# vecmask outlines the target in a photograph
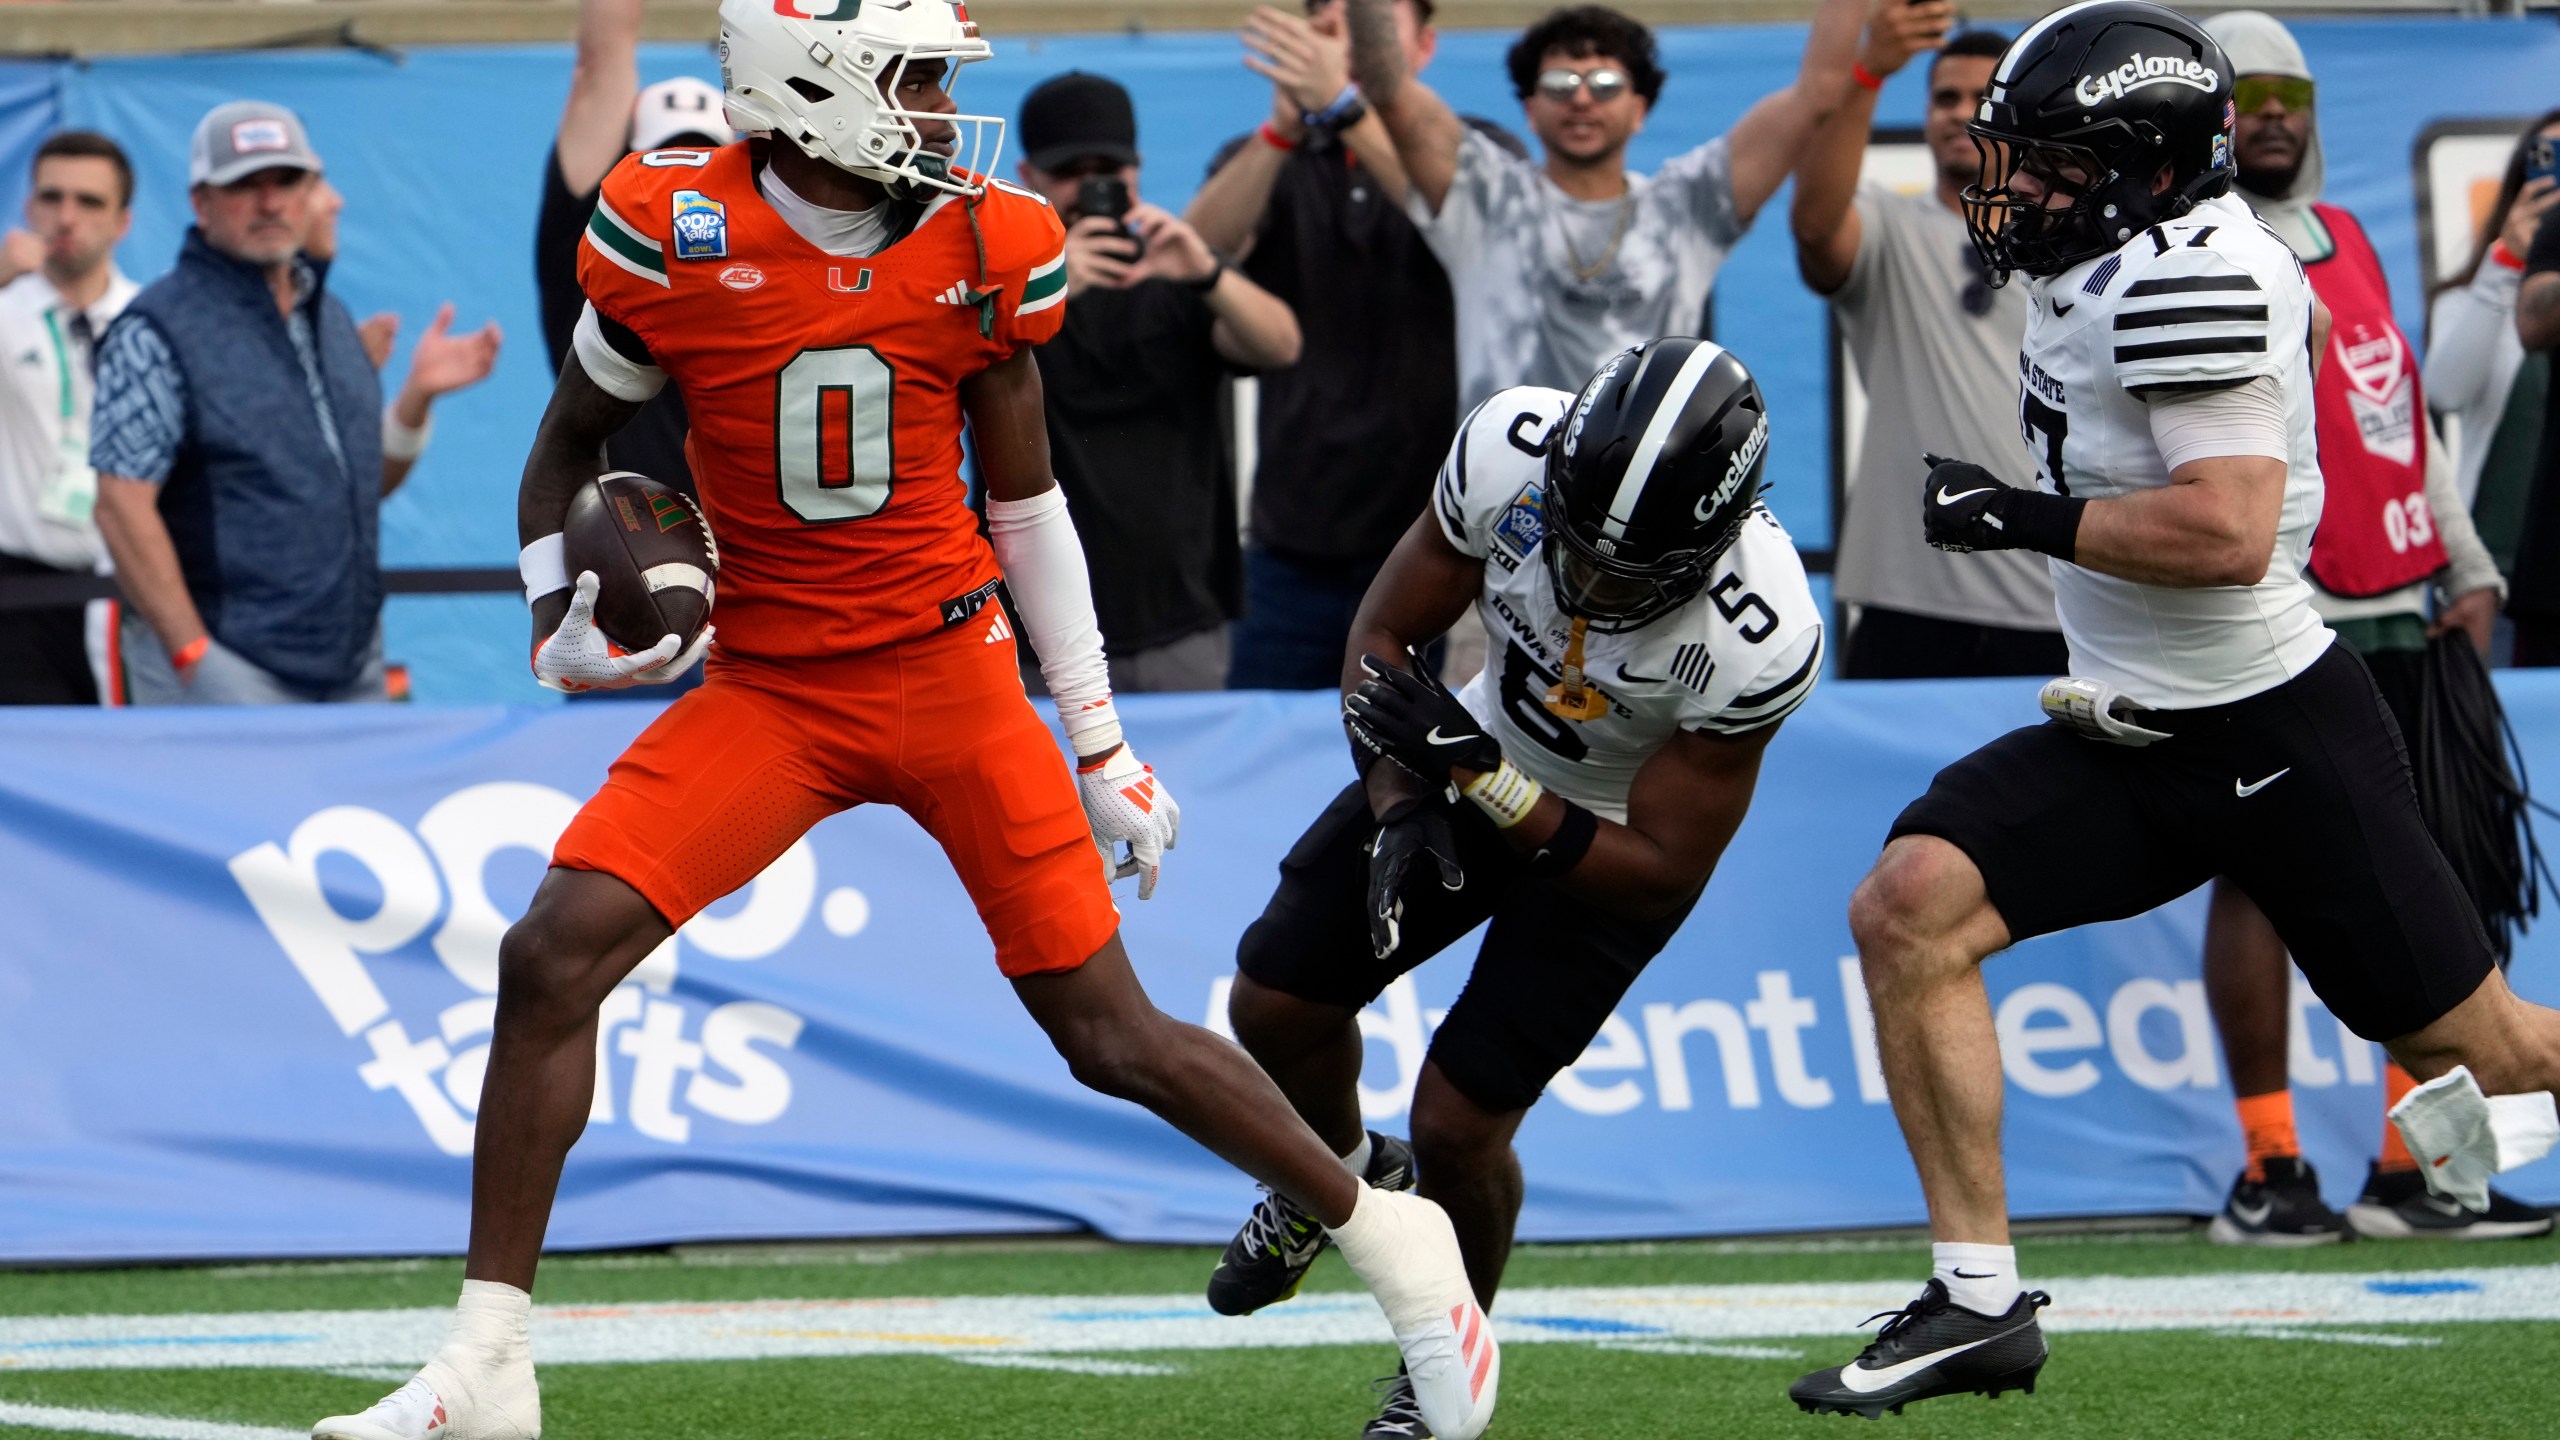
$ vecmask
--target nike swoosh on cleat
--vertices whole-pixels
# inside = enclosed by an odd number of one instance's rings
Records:
[[[2264,1202],[2253,1208],[2235,1203],[2231,1206],[2232,1213],[2243,1223],[2252,1227],[2263,1226],[2272,1213],[2272,1201]]]
[[[1856,1394],[1873,1394],[1889,1388],[1925,1369],[2003,1337],[1991,1336],[1983,1339],[1935,1352],[1880,1369],[1866,1370],[1853,1363],[1842,1368],[1839,1379],[1843,1387]]]
[[[1467,743],[1474,739],[1473,735],[1445,736],[1438,727],[1434,726],[1427,733],[1425,737],[1428,742],[1435,745],[1450,745]]]
[[[1935,503],[1944,506],[1972,496],[1990,492],[1999,487],[1981,487],[1976,489],[1953,493],[1941,492],[1935,499]]]
[[[2289,766],[2254,783],[2244,783],[2235,776],[2235,793],[2238,798],[2249,798],[2289,772]]]

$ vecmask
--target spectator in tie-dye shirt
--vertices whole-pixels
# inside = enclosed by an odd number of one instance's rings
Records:
[[[1412,184],[1408,207],[1450,277],[1456,303],[1461,405],[1470,409],[1498,389],[1523,383],[1573,391],[1605,356],[1661,335],[1698,332],[1716,272],[1761,208],[1795,165],[1810,135],[1847,97],[1868,0],[1822,0],[1796,82],[1758,101],[1728,133],[1670,161],[1651,177],[1629,174],[1624,157],[1665,83],[1651,32],[1642,23],[1599,5],[1557,10],[1529,28],[1509,54],[1509,72],[1544,161],[1520,158],[1464,124],[1439,96],[1409,74],[1395,33],[1394,0],[1350,0],[1354,74],[1365,98],[1384,120]]]

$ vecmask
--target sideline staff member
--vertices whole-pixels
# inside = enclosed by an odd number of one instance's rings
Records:
[[[112,253],[130,230],[133,175],[128,158],[115,142],[94,132],[66,131],[50,137],[37,148],[26,209],[29,230],[11,232],[0,244],[0,275],[13,276],[0,293],[0,480],[0,576],[88,575],[106,555],[93,519],[97,480],[88,458],[96,344],[139,288],[116,268]],[[97,704],[101,696],[86,632],[88,607],[76,603],[58,608],[0,610],[0,704]]]
[[[433,325],[415,347],[403,393],[386,411],[379,378],[346,305],[323,288],[328,265],[303,255],[321,164],[290,109],[241,100],[209,110],[192,137],[190,197],[196,214],[173,271],[138,294],[101,345],[92,457],[99,474],[98,520],[129,602],[120,637],[130,698],[135,705],[384,700],[378,517],[380,500],[404,481],[426,442],[433,399],[486,377],[501,343],[495,324],[461,337]]]

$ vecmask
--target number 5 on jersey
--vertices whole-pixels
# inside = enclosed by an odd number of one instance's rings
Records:
[[[887,506],[895,483],[892,438],[894,371],[872,346],[858,345],[802,351],[783,367],[776,379],[775,467],[782,504],[806,524],[827,524],[866,518]]]

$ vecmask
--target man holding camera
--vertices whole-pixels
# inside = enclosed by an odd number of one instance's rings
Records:
[[[1104,77],[1071,71],[1041,83],[1022,102],[1020,179],[1057,209],[1067,226],[1068,312],[1060,335],[1034,352],[1041,371],[1055,474],[1076,515],[1115,691],[1219,689],[1224,685],[1230,654],[1226,625],[1242,608],[1235,479],[1223,428],[1223,393],[1230,373],[1284,368],[1297,360],[1301,333],[1290,307],[1230,267],[1181,218],[1138,200],[1139,162],[1133,106],[1126,89]]]

